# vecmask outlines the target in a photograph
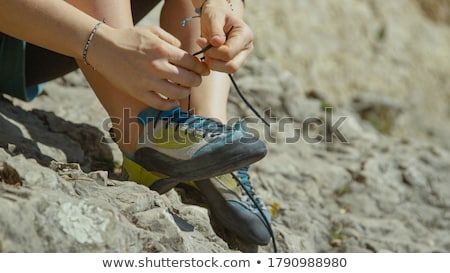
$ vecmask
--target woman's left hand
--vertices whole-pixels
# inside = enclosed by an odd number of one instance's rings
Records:
[[[201,18],[201,25],[202,37],[197,42],[202,49],[211,44],[212,48],[205,52],[205,63],[213,70],[228,73],[234,73],[239,69],[253,50],[253,33],[249,26],[242,20],[243,6],[242,1],[230,2],[223,0],[207,0],[202,7]]]

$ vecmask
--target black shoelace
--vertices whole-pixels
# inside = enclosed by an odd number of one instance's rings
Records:
[[[244,184],[238,176],[232,173],[233,178],[235,179],[244,190],[247,195],[250,199],[264,220],[264,224],[268,231],[271,237],[274,250],[274,253],[277,253],[277,246],[275,237],[269,220],[266,215],[263,211],[262,204],[255,199],[255,195],[253,191],[249,189],[247,185]],[[264,119],[245,97],[236,82],[232,74],[228,74],[234,88],[239,96],[249,109],[267,126],[270,127],[269,123]],[[197,56],[204,53],[213,47],[210,43],[205,48],[193,54],[193,56]],[[229,33],[232,33],[233,25],[226,34],[226,39],[228,39]],[[188,113],[190,109],[190,101],[191,97],[189,95],[188,102]],[[200,59],[204,60],[205,56]]]

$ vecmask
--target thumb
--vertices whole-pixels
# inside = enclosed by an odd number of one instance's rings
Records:
[[[202,27],[205,26],[204,29],[205,28],[203,33],[204,37],[206,37],[210,44],[215,47],[218,47],[222,45],[226,42],[226,35],[224,31],[225,21],[225,17],[222,15],[214,14],[214,16],[209,15],[206,19],[206,22],[202,22]]]

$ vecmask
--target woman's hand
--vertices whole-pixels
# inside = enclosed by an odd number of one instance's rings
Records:
[[[253,50],[253,32],[246,23],[242,20],[243,5],[241,0],[234,1],[218,0],[207,0],[203,5],[201,13],[201,25],[202,37],[198,41],[199,46],[203,48],[210,43],[213,47],[205,53],[205,61],[208,65],[210,69],[227,73],[234,73],[239,69]]]
[[[127,29],[114,29],[102,24],[96,34],[89,49],[87,58],[90,64],[109,81],[119,89],[146,104],[157,109],[166,110],[170,109],[178,104],[177,100],[187,97],[190,93],[192,87],[201,85],[201,76],[209,75],[209,67],[180,48],[181,43],[175,37],[158,27],[138,27]]]

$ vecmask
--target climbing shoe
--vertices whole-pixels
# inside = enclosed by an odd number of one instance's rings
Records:
[[[217,121],[181,111],[179,106],[169,111],[161,111],[149,108],[139,114],[138,119],[144,128],[135,152],[131,154],[124,154],[123,167],[124,178],[147,186],[161,194],[165,193],[182,181],[198,181],[229,173],[262,159],[267,153],[265,144],[256,137],[242,130],[238,130],[231,126],[225,125]]]

